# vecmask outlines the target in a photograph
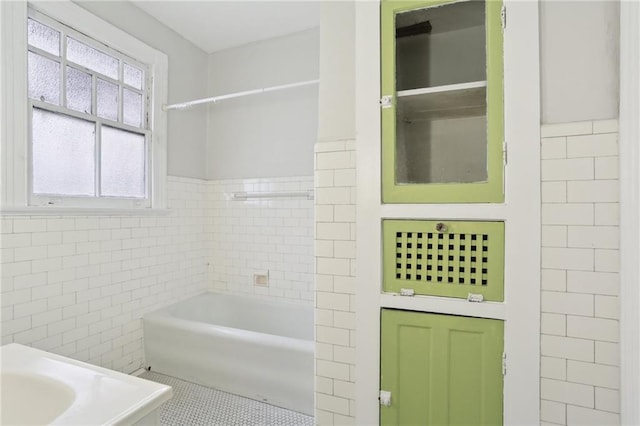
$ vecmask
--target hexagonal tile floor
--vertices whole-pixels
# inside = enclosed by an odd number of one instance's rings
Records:
[[[168,385],[173,387],[174,394],[173,398],[162,406],[160,414],[162,425],[171,426],[203,426],[207,425],[224,426],[314,426],[313,417],[282,408],[178,379],[151,371],[143,372],[139,377]]]

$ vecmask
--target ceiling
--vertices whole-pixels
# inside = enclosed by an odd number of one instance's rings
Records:
[[[231,1],[157,1],[133,0],[134,4],[208,53],[239,46],[256,41],[277,37],[319,26],[320,14],[319,1],[245,1],[241,0]]]

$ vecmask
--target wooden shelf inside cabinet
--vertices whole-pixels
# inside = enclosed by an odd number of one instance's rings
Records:
[[[399,114],[404,120],[413,121],[474,117],[486,115],[486,95],[487,81],[476,81],[465,83],[398,91],[397,96],[397,105]]]

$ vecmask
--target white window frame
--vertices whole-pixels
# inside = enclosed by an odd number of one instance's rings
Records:
[[[53,212],[58,214],[67,211],[100,212],[120,210],[145,211],[162,210],[166,208],[166,178],[167,174],[166,145],[166,113],[161,110],[167,99],[167,81],[168,59],[165,54],[156,50],[70,1],[56,2],[0,2],[1,44],[3,54],[0,69],[0,116],[2,123],[0,134],[2,143],[0,165],[2,169],[0,175],[2,194],[0,199],[2,211],[8,213],[47,214]],[[86,36],[146,66],[147,80],[151,96],[146,117],[150,134],[147,139],[148,149],[147,196],[148,202],[139,198],[93,197],[31,196],[29,141],[31,106],[39,102],[27,99],[27,62],[27,23],[29,9],[61,23]],[[56,106],[48,104],[45,109],[56,112]]]

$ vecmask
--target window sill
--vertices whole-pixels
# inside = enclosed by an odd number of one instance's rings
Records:
[[[24,208],[0,208],[0,217],[3,216],[165,216],[170,214],[173,210],[170,209],[158,208],[123,209],[119,208],[112,209],[108,208],[76,208],[54,207],[28,207]]]

